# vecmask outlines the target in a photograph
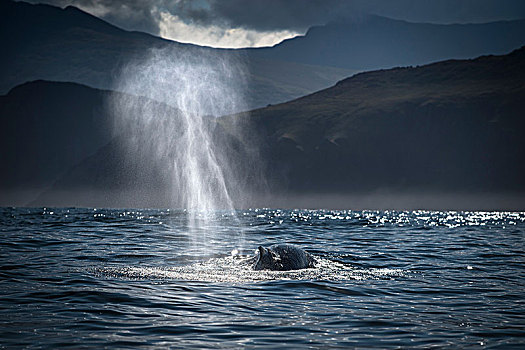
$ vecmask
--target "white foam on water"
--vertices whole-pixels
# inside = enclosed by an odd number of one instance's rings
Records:
[[[407,271],[397,269],[381,268],[365,269],[352,267],[341,263],[321,258],[316,258],[316,266],[312,268],[286,271],[253,270],[249,261],[251,257],[230,255],[218,258],[214,258],[180,267],[136,267],[132,266],[121,268],[103,268],[96,270],[100,274],[119,278],[138,279],[158,279],[209,282],[218,282],[238,284],[277,280],[314,280],[337,281],[383,279],[389,279],[407,275]]]

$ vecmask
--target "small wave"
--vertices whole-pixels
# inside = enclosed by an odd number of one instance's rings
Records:
[[[96,273],[109,277],[133,279],[159,279],[227,283],[250,283],[262,281],[283,280],[314,280],[337,281],[380,279],[389,279],[407,275],[407,272],[399,269],[381,268],[361,269],[322,258],[316,258],[316,267],[306,269],[285,271],[274,271],[266,270],[256,271],[251,268],[250,257],[244,256],[227,256],[225,257],[214,258],[185,266],[171,267],[138,267],[134,266],[120,267],[105,267],[96,269]]]

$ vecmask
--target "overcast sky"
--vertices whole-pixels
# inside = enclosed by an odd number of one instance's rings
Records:
[[[217,47],[240,47],[273,45],[287,38],[305,33],[310,26],[321,24],[340,18],[358,18],[365,14],[377,14],[410,21],[440,23],[456,23],[485,22],[499,20],[525,18],[525,0],[128,0],[29,0],[34,3],[47,3],[62,7],[72,5],[125,29],[143,31],[177,41]]]

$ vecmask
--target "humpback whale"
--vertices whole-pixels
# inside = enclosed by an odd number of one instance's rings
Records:
[[[258,248],[258,252],[255,258],[255,262],[253,266],[253,270],[267,270],[282,271],[302,269],[312,267],[315,265],[315,259],[308,253],[302,249],[290,244],[279,244],[277,245],[273,245],[267,248],[260,246]]]

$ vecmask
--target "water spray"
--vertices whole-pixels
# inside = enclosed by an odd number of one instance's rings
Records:
[[[165,185],[171,199],[171,206],[186,211],[188,215],[188,226],[193,238],[200,237],[201,241],[210,243],[215,233],[210,234],[210,217],[218,215],[233,215],[236,206],[231,194],[231,189],[239,186],[236,168],[232,166],[227,147],[216,137],[217,117],[244,109],[245,73],[242,61],[225,55],[220,56],[204,50],[198,52],[164,48],[150,50],[142,57],[131,60],[122,69],[117,89],[133,95],[116,95],[111,102],[116,128],[122,136],[122,143],[128,155],[146,160],[144,167],[153,167],[168,181]],[[236,134],[235,130],[229,130],[230,134]],[[136,95],[145,97],[137,100]]]

